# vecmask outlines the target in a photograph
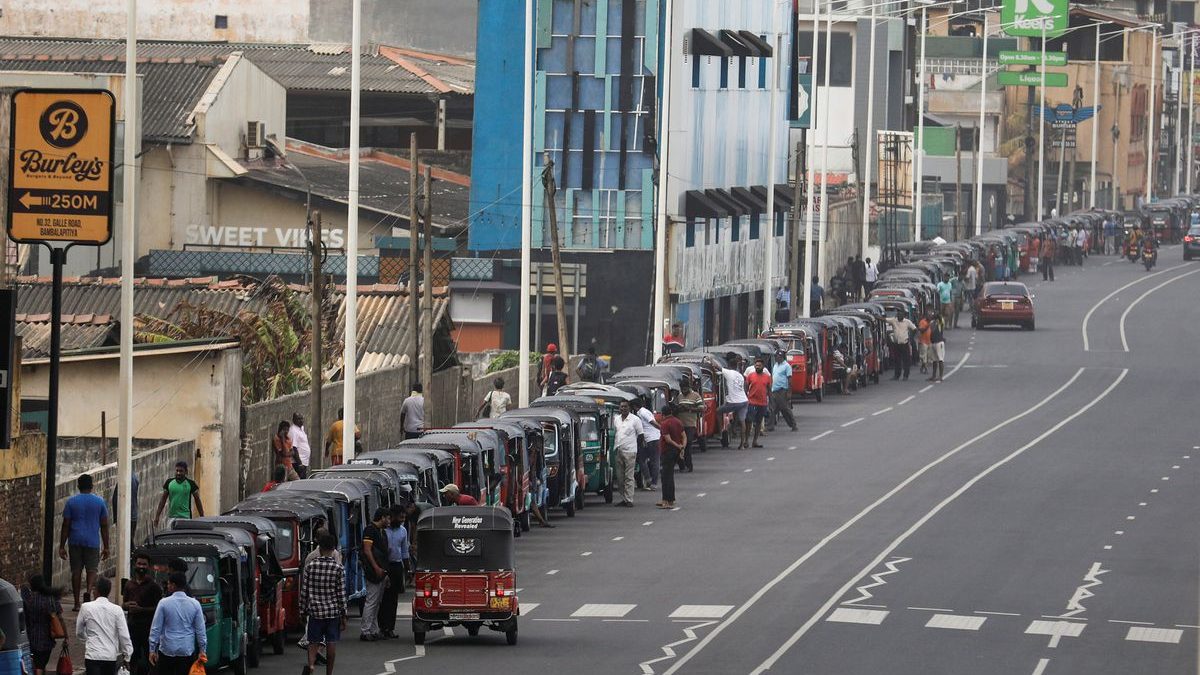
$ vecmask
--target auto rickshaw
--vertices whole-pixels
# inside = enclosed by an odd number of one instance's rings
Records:
[[[821,358],[818,350],[816,332],[810,327],[794,324],[780,324],[763,333],[763,335],[779,341],[783,344],[787,360],[793,371],[790,383],[790,394],[792,398],[810,396],[819,402],[824,401],[825,381]]]
[[[354,602],[364,600],[366,596],[366,581],[359,563],[361,548],[362,533],[378,505],[373,502],[373,487],[364,480],[353,478],[335,479],[303,479],[281,483],[272,491],[281,494],[294,493],[308,495],[321,495],[331,498],[336,504],[336,531],[345,571],[347,600]]]
[[[518,420],[486,418],[472,422],[463,422],[453,428],[463,430],[490,430],[496,433],[501,440],[503,457],[496,460],[499,470],[498,481],[499,503],[510,511],[518,526],[518,530],[527,532],[530,528],[529,501],[531,485],[530,474],[530,436],[534,431],[532,423],[527,425]],[[540,443],[540,427],[535,432]]]
[[[461,467],[457,457],[447,448],[440,448],[429,441],[415,443],[421,439],[409,439],[389,449],[397,453],[401,457],[420,457],[432,461],[435,467],[438,483],[438,489],[447,484],[452,483],[456,484],[463,479]]]
[[[386,508],[398,503],[403,503],[406,492],[402,487],[399,479],[400,469],[370,460],[361,463],[353,459],[346,463],[321,469],[310,470],[307,477],[315,479],[337,479],[349,477],[361,478],[375,485],[376,503]]]
[[[535,420],[542,425],[542,456],[546,470],[547,506],[563,508],[568,517],[574,517],[578,503],[576,494],[584,483],[582,458],[578,451],[578,445],[573,433],[575,416],[568,411],[557,408],[524,408],[505,412],[500,419],[519,418]]]
[[[502,432],[489,428],[468,429],[457,427],[450,428],[426,429],[420,438],[443,443],[455,444],[458,448],[450,450],[455,455],[462,468],[464,482],[469,486],[473,480],[477,481],[483,498],[478,500],[481,505],[497,506],[503,504],[502,477],[507,459],[505,449],[506,437]],[[463,484],[459,484],[460,489],[465,489]]]
[[[414,538],[421,555],[416,564],[413,589],[412,628],[416,645],[423,645],[428,631],[463,625],[470,636],[477,636],[482,627],[504,633],[509,646],[517,644],[519,607],[517,595],[512,517],[505,509],[490,507],[455,507],[431,508],[422,513],[417,523]]]
[[[541,397],[529,404],[531,408],[547,407],[564,409],[577,413],[577,424],[576,433],[583,458],[585,482],[577,497],[576,507],[580,509],[584,492],[593,492],[603,497],[606,503],[612,503],[613,485],[615,474],[615,448],[609,437],[610,411],[602,401],[583,395],[565,394]]]
[[[441,486],[439,479],[437,463],[423,455],[415,455],[410,452],[391,449],[373,451],[356,456],[352,462],[363,461],[378,461],[386,465],[391,466],[402,472],[402,484],[406,481],[403,476],[407,475],[415,478],[413,497],[418,503],[437,505],[441,504],[439,491]]]
[[[468,433],[456,432],[442,433],[434,437],[424,433],[420,438],[407,440],[394,448],[403,453],[422,453],[437,463],[439,478],[443,486],[448,483],[454,483],[459,487],[462,494],[471,495],[480,505],[489,505],[490,491],[489,473],[484,466],[483,449],[478,440],[471,438]]]
[[[190,538],[179,532],[166,532],[151,536],[147,544],[136,551],[134,557],[147,555],[151,563],[151,573],[159,584],[165,588],[171,561],[178,559],[185,564],[189,594],[201,604],[207,633],[206,669],[212,672],[229,666],[235,675],[245,675],[247,667],[247,654],[250,643],[253,597],[247,597],[246,589],[252,587],[254,575],[239,546],[223,538],[207,537]]]
[[[291,555],[276,549],[276,543],[279,539],[279,527],[269,519],[261,516],[242,514],[238,515],[206,516],[188,520],[176,520],[171,523],[172,530],[183,530],[194,529],[193,523],[208,524],[221,529],[241,529],[254,539],[255,547],[253,553],[255,564],[259,632],[257,637],[269,642],[275,655],[283,655],[286,639],[286,612],[283,599],[284,574],[281,556]],[[260,650],[257,644],[247,653],[250,667],[257,667]]]

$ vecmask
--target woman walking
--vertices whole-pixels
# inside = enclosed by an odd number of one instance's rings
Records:
[[[29,643],[33,659],[34,675],[41,675],[45,672],[57,640],[55,633],[61,635],[63,647],[66,648],[67,640],[58,591],[47,586],[41,574],[31,576],[27,585],[21,589],[22,599]],[[57,627],[52,630],[52,624],[57,619]]]

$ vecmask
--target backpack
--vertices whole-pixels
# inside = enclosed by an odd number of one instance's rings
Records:
[[[580,379],[588,381],[595,381],[598,371],[596,359],[589,356],[583,359],[579,366],[577,371]]]

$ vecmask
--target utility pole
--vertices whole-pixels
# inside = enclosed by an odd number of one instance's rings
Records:
[[[409,207],[409,254],[408,275],[409,332],[411,336],[408,354],[410,373],[410,381],[416,379],[418,372],[420,325],[420,315],[418,305],[418,246],[419,238],[418,187],[419,183],[418,168],[417,135],[413,132],[410,136]]]
[[[310,418],[308,424],[308,434],[314,438],[314,447],[321,448],[320,439],[320,431],[323,427],[321,393],[323,381],[322,337],[322,299],[323,287],[322,264],[322,236],[323,232],[321,212],[314,209],[310,225],[310,249],[312,261],[311,314],[311,361],[310,394]],[[324,467],[325,457],[322,451],[310,455],[310,466],[314,469]],[[316,429],[316,436],[312,435]]]
[[[799,296],[802,291],[799,278],[798,257],[799,250],[798,241],[798,232],[799,220],[803,211],[803,174],[805,141],[803,137],[806,132],[802,128],[801,132],[802,138],[796,145],[796,164],[793,202],[791,216],[788,220],[789,224],[787,235],[788,283],[790,297],[789,310],[789,319],[794,321],[800,318],[801,314],[797,304],[805,300]]]
[[[432,334],[433,330],[433,285],[432,252],[433,247],[431,197],[432,193],[432,168],[426,164],[424,168],[424,200],[423,204],[425,240],[423,252],[424,268],[424,288],[421,329],[421,345],[423,354],[420,365],[421,382],[427,390],[431,385],[433,364]]]
[[[544,166],[542,177],[545,194],[545,202],[550,230],[552,265],[555,286],[556,306],[556,315],[558,326],[559,354],[566,364],[569,372],[570,364],[570,356],[568,352],[568,341],[563,282],[557,221],[557,215],[555,202],[556,184],[553,173],[554,164],[547,150],[544,154]]]
[[[962,180],[961,125],[956,123],[955,128],[955,148],[956,170],[956,220],[953,240],[956,241],[960,240],[960,232],[965,232],[963,225],[964,212],[962,202]]]

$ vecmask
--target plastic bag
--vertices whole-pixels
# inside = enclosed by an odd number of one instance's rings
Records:
[[[206,659],[205,657],[199,657],[192,665],[189,671],[189,675],[206,675],[206,671],[205,667]]]

